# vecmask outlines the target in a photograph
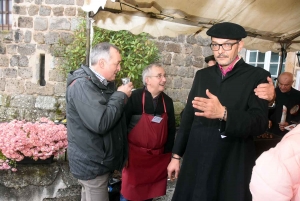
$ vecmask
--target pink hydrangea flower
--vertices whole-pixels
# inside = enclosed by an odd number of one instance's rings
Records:
[[[16,161],[24,160],[24,157],[30,157],[36,160],[40,159],[45,160],[53,155],[55,156],[61,153],[65,152],[68,144],[67,139],[67,130],[65,126],[60,124],[56,124],[48,119],[44,117],[37,122],[30,122],[14,120],[8,123],[6,122],[0,124],[0,170],[5,170],[10,169],[13,171],[18,171],[15,168]]]

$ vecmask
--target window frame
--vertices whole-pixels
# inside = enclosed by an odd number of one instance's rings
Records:
[[[13,0],[1,0],[0,3],[0,15],[1,13],[0,24],[1,30],[11,30],[12,28],[12,6]]]
[[[278,60],[274,62],[274,60],[272,63],[271,58],[272,52],[270,51],[265,52],[264,54],[265,54],[264,58],[264,62],[258,62],[258,54],[261,53],[257,50],[247,50],[246,53],[246,63],[247,63],[256,67],[258,63],[259,64],[263,64],[263,68],[271,73],[270,70],[270,65],[273,64],[271,65],[277,64],[277,67],[276,74],[271,74],[272,79],[277,78],[278,73],[279,69],[280,62],[281,56],[278,55]],[[252,53],[255,52],[256,54],[256,61],[249,61],[250,57],[250,53]],[[283,61],[283,70],[285,66],[285,61]]]

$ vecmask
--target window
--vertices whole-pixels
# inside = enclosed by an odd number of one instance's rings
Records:
[[[279,69],[280,61],[280,57],[278,53],[276,53],[269,51],[265,53],[262,53],[257,50],[247,50],[246,55],[246,63],[247,63],[256,67],[260,67],[270,72],[272,79],[277,78],[278,73]],[[283,73],[284,71],[285,65],[285,61],[283,61],[282,70]]]
[[[12,0],[0,0],[0,15],[0,24],[1,30],[9,30],[11,29],[12,21]]]

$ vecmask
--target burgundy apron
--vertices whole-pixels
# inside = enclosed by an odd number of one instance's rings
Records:
[[[131,131],[128,136],[129,146],[129,152],[128,167],[125,167],[122,172],[122,181],[121,194],[127,199],[135,201],[140,201],[165,195],[167,182],[167,167],[170,161],[171,153],[164,154],[164,146],[167,140],[168,128],[168,117],[166,112],[166,108],[163,96],[162,97],[164,108],[164,112],[161,116],[162,120],[158,123],[151,121],[155,117],[152,115],[146,114],[144,110],[145,98],[145,93],[144,91],[142,101],[143,112],[139,121]]]

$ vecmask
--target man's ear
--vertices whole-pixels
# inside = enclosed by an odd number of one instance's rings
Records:
[[[240,52],[244,46],[244,41],[242,39],[239,43],[238,52]]]
[[[98,65],[100,68],[104,68],[105,64],[104,65],[105,61],[104,59],[99,59],[98,61]]]

